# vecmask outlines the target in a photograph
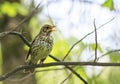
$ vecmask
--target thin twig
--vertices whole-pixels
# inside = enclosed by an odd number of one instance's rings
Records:
[[[59,84],[64,84],[65,82],[65,80],[66,82],[68,78],[69,79],[72,75],[72,73],[71,73]]]
[[[97,46],[98,48],[97,43],[98,45],[97,40],[97,32],[96,28],[95,19],[94,20],[94,27],[95,31],[94,29],[95,33],[95,57],[94,62],[98,61],[97,60]]]
[[[119,52],[120,50],[120,49],[115,49],[117,50],[112,50],[107,52],[96,59],[98,60],[103,57],[114,52]]]
[[[87,34],[82,38],[73,44],[71,48],[69,49],[67,53],[62,60],[63,62],[65,60],[73,48],[84,39],[91,34],[95,32],[93,31]],[[112,18],[112,19],[98,27],[96,30],[100,29],[101,28],[107,24],[115,19],[115,17]]]
[[[36,12],[42,1],[30,12],[32,13],[28,13],[30,14],[25,18],[18,24],[17,24],[13,30],[12,31],[16,30],[17,29],[26,21],[33,16]]]
[[[13,31],[18,30],[16,29],[20,28],[21,25],[26,21],[33,16],[40,5],[42,1],[32,10],[32,12],[26,17],[18,24],[10,31],[0,33],[0,40],[2,38]]]

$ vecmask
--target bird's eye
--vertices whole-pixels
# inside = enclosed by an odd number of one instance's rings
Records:
[[[46,26],[47,29],[49,29],[49,26]]]

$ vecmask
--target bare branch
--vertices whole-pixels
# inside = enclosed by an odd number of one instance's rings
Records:
[[[0,81],[7,79],[9,77],[19,71],[26,69],[35,68],[39,68],[37,67],[41,68],[44,67],[57,66],[61,66],[59,65],[64,66],[74,65],[81,66],[99,66],[103,67],[106,66],[104,67],[108,66],[111,67],[109,66],[113,67],[120,66],[120,63],[105,63],[91,62],[52,62],[54,63],[49,63],[36,65],[32,66],[24,65],[22,65],[16,68],[10,72],[9,72],[5,74],[0,77]]]
[[[0,33],[0,37],[2,37],[2,38],[8,35],[12,35],[19,36],[26,45],[30,47],[30,44],[28,40],[23,36],[21,32],[11,31],[6,31],[8,32],[4,32]]]
[[[8,32],[4,32],[0,33],[0,40],[11,32],[12,31],[6,31]]]
[[[72,73],[71,73],[59,84],[64,84],[64,82],[72,76]]]
[[[97,60],[97,46],[98,48],[97,43],[98,45],[97,40],[97,32],[96,28],[95,19],[94,20],[94,27],[95,31],[94,29],[95,33],[95,57],[94,62],[98,61]]]
[[[120,51],[120,49],[115,49],[117,50],[112,50],[107,52],[96,59],[98,60],[103,57],[114,52],[116,52]]]
[[[87,34],[82,38],[73,44],[71,48],[69,49],[67,53],[62,60],[63,61],[64,61],[71,51],[75,46],[88,36],[93,33],[95,32],[93,31]],[[115,19],[115,17],[112,18],[112,19],[98,27],[96,30],[100,29],[101,28],[107,24]]]

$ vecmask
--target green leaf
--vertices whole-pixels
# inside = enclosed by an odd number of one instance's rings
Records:
[[[114,5],[113,0],[106,0],[102,5],[102,7],[108,7],[111,11],[114,10]]]

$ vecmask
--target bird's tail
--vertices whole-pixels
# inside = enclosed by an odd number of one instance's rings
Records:
[[[36,68],[31,68],[27,69],[24,69],[24,73],[33,73],[35,69]],[[31,61],[28,63],[29,66],[36,65],[31,62]]]

